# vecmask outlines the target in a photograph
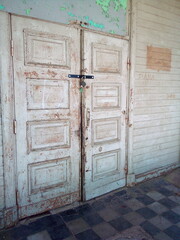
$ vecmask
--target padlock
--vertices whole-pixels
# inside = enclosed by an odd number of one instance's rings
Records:
[[[81,87],[85,87],[86,86],[86,82],[85,81],[81,81],[80,83]]]

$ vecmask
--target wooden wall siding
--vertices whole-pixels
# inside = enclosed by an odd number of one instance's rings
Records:
[[[2,47],[0,50],[0,230],[4,225],[3,215],[4,205],[4,174],[3,169],[4,171],[3,160],[3,155],[2,138],[2,115],[1,96],[1,84],[2,74],[1,63],[3,58],[2,54],[3,56]],[[0,22],[3,23],[4,23],[3,20],[4,14],[3,17],[1,15],[0,18]],[[4,41],[3,40],[2,34],[0,34],[0,42]],[[1,24],[0,29],[1,32],[3,29]],[[1,20],[1,16],[2,18]]]
[[[3,168],[2,153],[2,131],[1,118],[0,119],[0,209],[3,208],[3,204],[4,204],[3,200],[4,194],[3,195],[4,190],[3,181],[4,183],[3,176]],[[1,112],[0,115],[1,116]]]
[[[4,207],[4,186],[3,171],[3,161],[2,154],[3,156],[2,151],[2,132],[1,117],[1,104],[0,107],[0,230],[2,226],[3,228],[3,212],[1,211]]]
[[[135,176],[152,170],[158,168],[164,167],[178,162],[180,158],[180,1],[172,0],[173,1],[163,0],[137,0],[136,24],[136,54],[134,102],[134,121],[133,144],[133,159]],[[159,49],[169,54],[162,59],[166,64],[165,68],[162,67],[162,62],[156,62],[158,66],[148,67],[148,58],[147,48]],[[155,58],[162,57],[156,53]],[[167,59],[169,62],[167,65]]]

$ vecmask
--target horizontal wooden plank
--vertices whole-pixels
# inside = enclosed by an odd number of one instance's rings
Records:
[[[163,167],[170,164],[178,163],[179,158],[180,156],[179,152],[173,152],[166,154],[154,157],[155,158],[150,158],[143,161],[142,160],[140,165],[140,162],[134,162],[134,170],[136,173],[137,174],[141,172],[141,173],[149,171],[154,169],[157,168]]]
[[[176,124],[169,124],[157,126],[147,127],[149,128],[134,129],[134,131],[133,135],[136,136],[141,136],[141,135],[143,136],[148,134],[160,132],[164,131],[175,130],[180,133],[180,124],[178,123],[174,123]]]
[[[172,141],[180,141],[180,137],[179,133],[173,136],[173,135],[168,136],[168,135],[157,138],[152,138],[149,142],[149,138],[147,141],[146,138],[145,136],[143,141],[135,142],[133,144],[133,149],[138,149],[152,146],[157,145],[162,143],[166,143]]]
[[[165,113],[159,113],[149,114],[137,115],[139,116],[135,115],[134,118],[134,122],[144,121],[148,121],[161,119],[172,118],[179,118],[180,120],[180,112],[167,112]],[[179,105],[178,106],[179,108]]]
[[[146,106],[148,107],[136,108],[135,108],[133,112],[134,112],[134,115],[142,115],[160,113],[168,113],[175,112],[173,113],[179,112],[180,106],[170,106],[160,107],[162,106],[155,107],[151,108],[153,107],[150,107]]]
[[[134,171],[136,175],[139,174],[147,172],[153,170],[157,168],[159,168],[170,165],[171,164],[175,164],[179,162],[180,154],[178,153],[170,153],[161,156],[157,156],[159,157],[149,159],[143,162],[141,166],[139,166],[139,163],[134,163]]]
[[[156,43],[152,40],[147,42],[143,41],[143,37],[138,41],[136,43],[136,49],[138,50],[142,50],[146,51],[147,46],[150,45],[155,45],[157,47],[162,47],[166,48],[168,47],[167,42],[168,41],[164,42],[163,43],[162,45],[161,40],[158,41],[160,42]],[[172,44],[168,46],[170,47],[168,48],[172,49],[172,56],[179,56],[180,54],[180,50],[179,48],[175,48]],[[143,29],[140,30],[141,34],[140,35],[142,34],[143,30]],[[149,31],[151,31],[150,29]]]
[[[145,8],[143,9],[140,10],[142,11],[138,11],[137,14],[137,18],[141,19],[145,19],[146,20],[155,23],[153,24],[158,24],[163,22],[163,24],[172,28],[174,28],[178,30],[180,30],[180,26],[176,23],[178,23],[178,18],[176,19],[175,17],[171,18],[167,18],[166,15],[155,14],[151,12],[150,14],[148,11],[150,9]],[[180,16],[179,18],[179,25],[180,23]]]
[[[151,71],[152,75],[153,73],[157,73],[157,70],[148,69],[146,66],[147,65],[142,65],[144,66],[136,64],[136,70],[142,72],[147,72]],[[174,74],[180,74],[180,69],[173,68],[172,70],[172,67],[170,71],[166,71],[165,67],[164,70],[160,70],[167,73],[169,73],[170,72]]]
[[[160,151],[164,149],[173,147],[177,147],[179,146],[179,142],[177,141],[169,141],[171,142],[162,143],[151,146],[143,147],[145,148],[134,149],[133,152],[134,157],[137,156],[144,154],[156,151]]]
[[[147,32],[148,34],[148,36],[146,36],[150,39],[153,39],[153,35],[155,37],[160,37],[158,36],[165,37],[167,38],[163,40],[168,40],[168,41],[161,41],[158,43],[162,45],[165,44],[169,44],[171,47],[170,43],[172,41],[173,43],[174,41],[178,43],[179,41],[178,36],[180,35],[179,31],[180,30],[175,27],[177,25],[174,25],[174,27],[169,26],[164,24],[163,20],[163,18],[161,22],[157,23],[153,20],[153,15],[151,20],[141,18],[137,18],[136,31],[137,35],[137,39],[140,39],[142,42],[145,38],[146,39],[144,35],[143,37],[143,32]],[[151,34],[150,35],[150,30],[153,33]],[[173,40],[173,35],[175,36]],[[177,24],[176,22],[175,24]]]
[[[143,121],[134,121],[134,129],[148,128],[149,127],[162,125],[171,124],[180,123],[180,121],[179,117],[170,117],[168,118],[163,118],[151,120]]]
[[[138,57],[146,58],[147,54],[147,44],[142,44],[144,45],[139,48],[141,49],[137,49],[136,52],[136,59],[140,58]],[[180,61],[180,53],[178,56],[177,52],[172,49],[172,62],[174,62],[179,63]]]
[[[146,58],[142,57],[136,57],[136,65],[137,65],[145,66],[147,69],[147,58],[145,57]],[[172,59],[170,63],[171,67],[170,72],[175,70],[178,69],[179,69],[179,73],[180,71],[180,62],[174,62]],[[179,44],[180,46],[180,43]]]
[[[162,54],[166,53],[168,49],[169,50],[172,49],[171,53],[173,57],[175,54],[175,56],[177,55],[175,51],[173,50],[173,46],[170,46],[170,48],[167,48],[166,45],[160,44],[157,45],[153,44],[153,42],[149,44],[148,42],[143,41],[143,37],[141,40],[136,43],[140,45],[136,45],[138,46],[138,50],[140,50],[142,54],[146,53],[147,49],[147,46],[153,47],[151,46],[158,48],[156,49],[152,49],[154,53],[155,50],[159,55],[160,56],[162,57],[163,56]],[[179,40],[177,43],[179,44]],[[143,44],[140,44],[141,43]]]
[[[144,102],[140,101],[136,101],[134,104],[134,107],[144,107],[149,106],[153,107],[164,106],[170,106],[174,105],[179,106],[179,100],[169,99],[167,100],[162,100],[160,101],[156,100],[152,100],[142,101]]]
[[[157,67],[157,64],[156,66],[154,62],[153,64],[147,66],[145,62],[142,64],[138,64],[140,63],[136,62],[136,67],[137,71],[142,71],[140,72],[144,71],[142,72],[146,71],[147,72],[151,71],[151,73],[155,73],[159,71],[160,71],[168,73],[172,72],[170,73],[180,74],[180,70],[179,66],[177,67],[173,67],[170,62],[169,65],[168,69],[169,69],[168,71],[166,66],[161,66],[160,70],[159,67],[160,63]],[[159,61],[158,59],[157,61]]]
[[[173,56],[175,56],[179,57],[180,53],[180,49],[174,46],[174,43],[168,45],[166,41],[165,44],[161,44],[160,45],[160,40],[158,41],[157,39],[158,43],[152,40],[151,39],[147,41],[143,41],[143,38],[140,39],[142,40],[137,41],[136,45],[136,49],[139,50],[146,52],[145,53],[146,55],[147,51],[147,46],[153,46],[161,48],[166,48],[171,49],[172,58],[173,60]],[[144,31],[142,30],[141,30],[142,32]],[[176,44],[179,45],[179,44],[180,43]],[[149,31],[151,31],[150,29]]]
[[[175,40],[180,36],[180,34],[175,31],[178,31],[162,24],[156,24],[152,22],[148,21],[144,19],[138,19],[137,24],[136,33],[137,35],[136,36],[137,42],[142,42],[151,44],[156,44],[163,47],[163,46],[169,48],[176,48],[178,49],[179,40]],[[172,35],[176,36],[173,40]],[[163,41],[162,43],[162,39],[166,39],[166,41]]]
[[[172,80],[167,80],[163,82],[161,81],[163,80],[143,80],[135,79],[135,87],[162,87],[160,86],[165,87],[180,87],[180,81]],[[144,73],[143,73],[144,75],[146,74]]]
[[[135,163],[139,163],[139,166],[141,166],[141,163],[145,161],[150,159],[151,158],[155,158],[159,156],[165,155],[166,154],[175,153],[179,152],[180,148],[180,146],[176,146],[172,147],[169,147],[164,149],[160,149],[155,151],[147,152],[147,153],[136,156],[133,157],[134,164]]]
[[[140,40],[139,38],[139,41],[136,41],[136,49],[139,50],[146,50],[148,44],[149,45],[156,45],[156,47],[163,47],[167,48],[168,47],[172,49],[172,55],[179,56],[180,54],[180,49],[178,48],[173,47],[175,46],[169,45],[168,46],[168,41],[166,41],[162,43],[161,44],[161,40],[159,43],[155,43],[154,41],[149,41],[147,42],[143,41],[143,36]],[[144,28],[140,30],[141,34],[143,34],[143,32]],[[154,31],[150,29],[149,29],[149,31]],[[155,33],[156,35],[156,32]]]
[[[148,100],[167,100],[171,99],[180,100],[180,94],[178,93],[170,93],[162,94],[158,93],[160,94],[136,94],[135,97],[135,101]]]
[[[164,0],[159,1],[155,0],[150,0],[152,1],[147,1],[139,2],[138,7],[138,11],[145,11],[145,10],[150,12],[155,15],[159,15],[169,17],[167,18],[173,19],[174,17],[178,18],[180,17],[179,10],[180,6],[179,1],[175,1],[171,0],[172,1]]]
[[[173,94],[180,93],[180,86],[178,87],[172,87],[162,86],[160,87],[139,87],[134,90],[134,94],[136,95],[141,94],[152,94],[153,97],[156,94]]]
[[[145,141],[150,141],[150,143],[152,139],[162,138],[165,137],[169,137],[174,135],[178,135],[179,134],[180,136],[180,130],[179,132],[176,128],[175,130],[173,130],[158,132],[152,133],[141,135],[136,136],[135,134],[134,139],[134,143],[141,142],[143,143]]]
[[[177,82],[177,86],[180,86],[179,83],[180,85],[179,77],[179,73],[175,74],[172,72],[167,73],[161,72],[157,72],[153,73],[149,70],[145,72],[140,71],[136,71],[135,76],[136,82],[140,80],[145,80],[145,83],[150,80],[151,81],[158,82],[156,81],[161,81],[161,86],[164,87],[165,87],[164,83],[165,81],[165,85],[168,80],[169,82],[170,83],[175,81]]]
[[[150,157],[150,158],[143,161],[142,159],[142,161],[134,162],[134,168],[137,169],[144,168],[146,166],[149,168],[150,165],[153,165],[153,169],[152,167],[153,170],[154,168],[164,166],[172,163],[173,164],[174,162],[178,162],[180,155],[180,154],[177,150],[176,152],[171,152],[155,156],[156,157]],[[164,164],[161,163],[164,162]]]
[[[167,11],[169,10],[171,13],[171,9],[174,14],[174,10],[177,10],[177,15],[180,15],[179,11],[178,11],[180,7],[180,3],[179,0],[170,0],[172,1],[166,0],[159,0],[158,2],[155,0],[150,0],[152,1],[147,0],[146,3],[149,4],[149,3],[155,5],[153,6],[158,6],[156,7],[161,9],[163,7],[164,10],[166,6]],[[162,4],[157,4],[160,3]]]
[[[137,64],[146,65],[147,57],[147,51],[148,45],[147,47],[146,45],[144,50],[140,50],[142,51],[141,54],[143,55],[139,56],[136,55],[136,60]],[[180,56],[176,56],[174,56],[172,53],[171,56],[171,67],[174,68],[179,68],[180,58]],[[160,60],[164,60],[160,53],[159,52],[157,53]],[[174,60],[175,57],[176,57],[176,59],[177,61]],[[164,49],[162,48],[161,48],[162,50]],[[180,43],[179,44],[180,46]]]
[[[162,8],[158,9],[154,6],[149,6],[151,5],[144,4],[144,2],[142,2],[139,6],[137,13],[137,18],[143,18],[148,20],[151,21],[153,20],[154,21],[157,23],[161,23],[162,22],[165,24],[170,26],[171,27],[179,29],[178,22],[180,25],[180,15],[175,15],[174,13],[170,13],[166,11]]]

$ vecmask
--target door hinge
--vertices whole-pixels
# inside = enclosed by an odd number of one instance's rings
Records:
[[[10,51],[12,57],[14,54],[14,43],[12,39],[10,42]]]
[[[128,173],[128,169],[127,164],[124,169],[125,174],[127,175]]]
[[[17,130],[17,121],[15,120],[13,120],[13,133],[16,134]]]
[[[16,203],[18,206],[19,198],[19,192],[20,191],[16,190]]]
[[[129,57],[127,60],[127,64],[128,70],[131,66],[131,62]]]

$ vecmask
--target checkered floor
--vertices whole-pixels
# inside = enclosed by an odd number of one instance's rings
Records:
[[[0,239],[7,240],[59,240],[63,239],[70,240],[94,240],[107,239],[122,231],[137,225],[142,227],[147,233],[151,235],[154,240],[180,240],[180,203],[179,188],[165,180],[164,176],[143,183],[131,188],[126,188],[112,193],[88,202],[83,205],[54,215],[50,214],[35,221],[28,224],[22,224],[9,230],[0,232]]]

